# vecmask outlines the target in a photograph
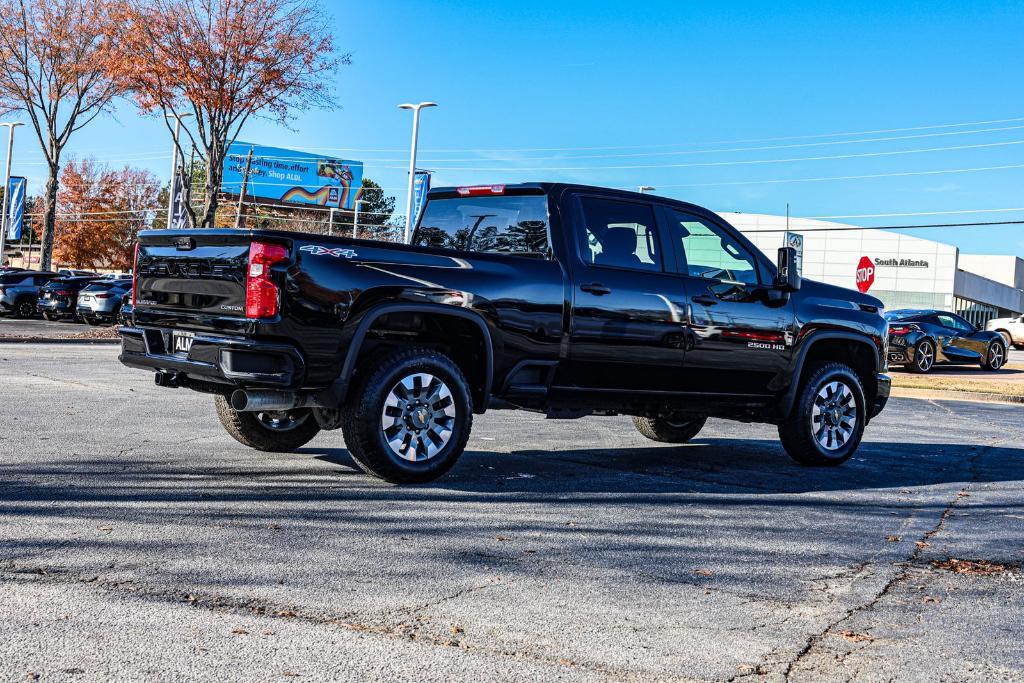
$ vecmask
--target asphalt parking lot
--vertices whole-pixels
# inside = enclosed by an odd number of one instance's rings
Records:
[[[694,443],[679,448],[647,442],[624,417],[551,422],[527,414],[491,413],[477,419],[468,451],[450,475],[429,485],[401,488],[375,481],[354,470],[338,432],[323,433],[298,454],[267,455],[241,447],[222,430],[207,396],[155,387],[149,374],[120,367],[115,346],[0,345],[0,582],[0,675],[4,680],[142,678],[402,680],[430,681],[551,680],[1024,680],[1024,406],[896,399],[870,428],[857,457],[838,469],[801,469],[784,455],[772,427],[712,421]]]

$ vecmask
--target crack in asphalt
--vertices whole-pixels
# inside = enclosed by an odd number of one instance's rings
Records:
[[[946,505],[935,525],[915,542],[913,551],[907,559],[898,563],[899,569],[872,599],[863,604],[852,608],[831,622],[822,630],[810,636],[804,645],[786,664],[783,675],[787,681],[791,678],[796,668],[828,637],[842,624],[860,612],[869,611],[909,577],[913,568],[919,564],[921,554],[928,545],[928,541],[940,532],[960,501],[969,495],[969,490],[977,478],[976,468],[978,460],[995,447],[1013,439],[1005,438],[988,443],[969,458],[967,465],[970,478],[967,484],[960,489]],[[840,663],[846,655],[839,658]]]
[[[653,675],[644,671],[630,671],[548,654],[478,644],[471,641],[454,624],[448,629],[451,635],[438,635],[427,630],[431,618],[417,612],[480,590],[505,584],[490,584],[473,586],[414,608],[406,608],[409,617],[396,624],[362,621],[358,612],[332,615],[291,605],[251,598],[247,599],[202,592],[162,588],[130,580],[112,580],[95,573],[64,571],[6,561],[0,564],[0,571],[13,581],[85,586],[95,590],[132,595],[147,600],[218,612],[227,611],[261,618],[294,620],[315,626],[334,627],[357,633],[366,633],[392,639],[415,642],[427,646],[452,648],[509,659],[527,660],[542,664],[581,669],[622,681],[650,681]],[[656,675],[658,680],[680,683],[690,683],[694,679]],[[396,616],[402,609],[388,613]]]

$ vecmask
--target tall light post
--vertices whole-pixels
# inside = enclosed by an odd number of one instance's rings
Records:
[[[638,192],[642,194],[644,193],[656,191],[656,187],[645,185],[643,185],[638,187]]]
[[[422,102],[418,104],[400,104],[399,109],[413,110],[413,122],[408,184],[408,196],[404,237],[404,243],[408,244],[410,240],[413,220],[412,213],[414,201],[414,187],[419,121],[420,112],[423,108],[439,106],[433,102]]]
[[[352,238],[356,240],[357,236],[358,223],[360,212],[360,205],[371,203],[367,200],[354,200],[354,213],[352,233]],[[408,238],[406,241],[408,242]]]
[[[10,197],[10,178],[12,161],[14,130],[17,126],[25,125],[19,122],[14,122],[10,123],[0,123],[0,126],[7,126],[9,132],[3,190],[4,194],[2,205],[2,217],[0,217],[0,265],[3,265],[3,255],[6,247],[7,225]]]
[[[192,114],[186,113],[179,115],[167,114],[165,118],[174,118],[175,124],[172,151],[172,162],[168,202],[167,229],[171,229],[173,224],[174,208],[176,201],[176,182],[179,154],[179,141],[181,126],[181,119],[192,116]],[[182,157],[182,164],[184,160]]]

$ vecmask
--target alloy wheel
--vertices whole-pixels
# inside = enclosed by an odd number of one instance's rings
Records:
[[[257,420],[265,427],[270,430],[277,432],[284,432],[293,430],[305,422],[310,416],[309,412],[302,413],[298,413],[294,411],[266,411],[257,413]]]
[[[816,395],[811,413],[811,430],[817,443],[826,451],[836,451],[850,441],[854,434],[857,421],[857,407],[853,392],[848,385],[840,381],[833,381],[824,385]]]
[[[1002,365],[1005,358],[1005,354],[1002,345],[995,343],[990,346],[988,357],[988,361],[990,366],[994,369],[999,369]]]
[[[436,456],[447,444],[452,437],[456,415],[455,401],[449,388],[439,377],[426,373],[414,373],[405,377],[395,384],[386,398],[382,412],[381,427],[385,440],[393,452],[401,458],[413,462],[428,460]]]
[[[924,341],[917,348],[915,359],[919,369],[923,372],[930,370],[934,363],[935,357],[934,349],[930,342]]]

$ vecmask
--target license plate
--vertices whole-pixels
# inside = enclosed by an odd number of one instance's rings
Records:
[[[188,355],[194,340],[194,334],[185,332],[174,332],[172,335],[172,353]]]

